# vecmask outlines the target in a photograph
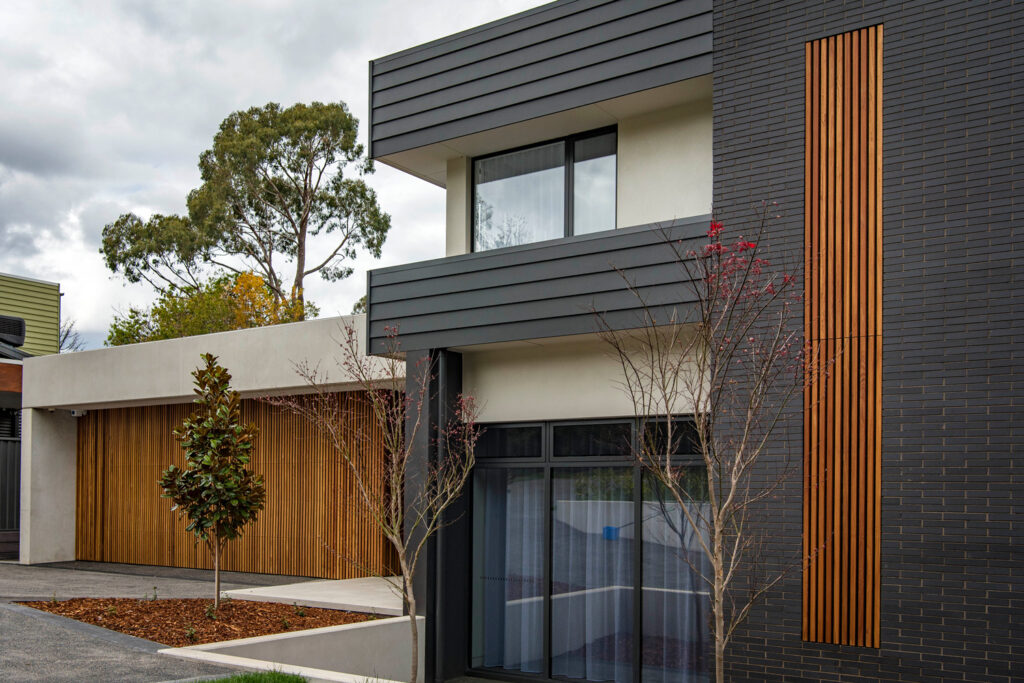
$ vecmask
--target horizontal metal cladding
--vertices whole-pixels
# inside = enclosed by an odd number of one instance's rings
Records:
[[[368,276],[368,346],[371,354],[389,351],[388,328],[397,328],[397,343],[402,351],[452,347],[597,332],[602,324],[598,312],[612,328],[625,329],[641,325],[646,311],[662,320],[683,319],[694,300],[687,273],[677,254],[685,254],[705,235],[709,217],[701,216],[653,225],[642,226],[446,258],[371,271]]]
[[[644,1],[572,0],[551,4],[370,62],[370,124],[371,156],[378,157],[589,104],[711,73],[712,29],[712,0],[650,0]]]

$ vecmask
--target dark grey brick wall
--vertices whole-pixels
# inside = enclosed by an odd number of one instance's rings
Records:
[[[800,634],[801,592],[799,572],[793,572],[749,621],[730,652],[730,680],[843,681],[1004,681],[1024,679],[1024,554],[1021,549],[1022,464],[1015,461],[1024,450],[1024,247],[1018,242],[1024,175],[1021,165],[1024,106],[1024,5],[1009,1],[825,2],[752,0],[714,3],[715,210],[733,227],[749,220],[749,207],[765,198],[779,202],[782,216],[772,226],[773,251],[799,252],[803,244],[803,42],[865,26],[884,23],[884,272],[882,648],[872,649],[803,643]],[[769,517],[779,558],[799,552],[801,525],[800,477],[794,479]],[[800,449],[799,413],[779,440]]]

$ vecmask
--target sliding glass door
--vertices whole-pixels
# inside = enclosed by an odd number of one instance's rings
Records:
[[[553,472],[552,545],[559,550],[551,556],[551,673],[555,676],[592,681],[614,681],[621,683],[632,681],[633,596],[633,544],[634,516],[632,467],[557,468]]]
[[[474,554],[473,619],[476,630],[472,653],[473,665],[525,673],[543,673],[544,565],[544,470],[533,468],[481,469],[476,474],[474,482]]]
[[[489,426],[478,447],[478,462],[473,481],[473,544],[471,669],[562,680],[681,683],[707,680],[708,651],[707,590],[698,573],[706,571],[700,540],[682,514],[681,504],[645,478],[630,456],[636,430],[632,421]],[[697,484],[687,505],[699,506],[703,493]],[[700,468],[693,468],[693,481],[701,481]]]

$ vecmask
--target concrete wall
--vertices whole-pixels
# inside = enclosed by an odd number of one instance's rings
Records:
[[[62,355],[25,359],[22,403],[25,408],[97,408],[127,405],[154,405],[192,400],[193,380],[190,373],[200,364],[200,355],[205,352],[214,353],[232,374],[232,386],[246,396],[272,392],[284,393],[303,389],[303,383],[295,369],[295,363],[305,362],[316,365],[325,373],[325,383],[334,384],[338,389],[352,388],[350,378],[340,370],[335,360],[339,355],[338,341],[343,338],[345,325],[352,324],[359,334],[359,350],[365,349],[364,315],[325,319],[102,349]]]
[[[22,438],[20,545],[19,558],[22,564],[75,560],[76,462],[77,430],[76,420],[68,411],[56,410],[25,409],[23,413]]]
[[[622,120],[618,127],[617,228],[626,227],[711,213],[712,193],[712,107],[710,98],[680,106]]]
[[[287,670],[316,680],[318,672],[332,672],[387,681],[408,681],[410,672],[411,643],[409,619],[403,616],[360,623],[238,640],[163,651],[168,654],[202,661],[232,663],[245,666],[246,662],[218,659],[219,655],[257,661],[249,663],[247,668],[261,668],[260,663],[283,670],[279,665],[287,665]],[[424,680],[423,647],[425,619],[419,617],[419,681]],[[358,680],[353,678],[331,676],[322,680]]]
[[[533,342],[501,344],[490,348],[468,349],[463,352],[463,392],[475,398],[480,408],[480,422],[580,419],[634,416],[634,406],[622,383],[624,375],[619,361],[605,342],[592,335],[541,340]],[[679,403],[675,408],[678,413],[692,413],[692,406]]]

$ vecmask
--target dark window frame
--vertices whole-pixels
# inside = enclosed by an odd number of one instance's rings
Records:
[[[642,491],[645,470],[635,457],[640,431],[647,424],[664,422],[664,418],[619,417],[615,418],[499,422],[481,423],[482,428],[542,425],[542,455],[538,458],[500,458],[476,457],[474,469],[540,469],[543,474],[543,490],[545,513],[543,578],[545,594],[542,620],[542,645],[543,673],[529,674],[474,666],[472,662],[473,617],[472,576],[468,589],[470,593],[465,606],[465,616],[468,627],[467,658],[465,665],[465,675],[479,678],[527,683],[563,683],[576,680],[553,675],[551,669],[551,603],[553,572],[552,526],[551,522],[554,470],[596,467],[630,467],[632,471],[634,520],[642,520],[644,499]],[[619,423],[629,422],[631,426],[630,454],[626,456],[555,456],[554,451],[554,428],[558,426]],[[633,551],[633,644],[632,653],[633,683],[641,683],[642,665],[643,535]],[[680,467],[704,467],[704,462],[699,453],[670,455],[673,466]],[[473,486],[467,486],[467,510],[474,510]],[[697,415],[673,415],[673,420],[696,420]],[[471,563],[475,552],[475,541],[471,533],[469,549]]]
[[[539,466],[544,462],[544,455],[547,450],[548,424],[543,421],[523,421],[521,422],[498,422],[484,423],[479,426],[484,430],[505,428],[532,427],[539,427],[541,431],[540,439],[541,451],[539,455],[535,457],[523,456],[501,457],[481,455],[477,453],[474,458],[487,466],[506,464],[512,465],[528,463],[533,463]]]
[[[616,141],[615,168],[615,180],[616,188],[613,213],[617,216],[618,158],[618,137],[617,124],[583,132],[501,150],[497,152],[471,157],[469,173],[470,177],[470,230],[469,241],[470,253],[481,253],[476,248],[476,193],[477,189],[476,162],[504,155],[560,142],[564,143],[564,157],[563,238],[574,237],[574,186],[575,142],[614,132]],[[512,248],[523,245],[511,245],[503,248],[484,250],[484,252],[499,251],[505,248]],[[535,244],[539,242],[529,242],[523,244]],[[617,220],[612,229],[617,228]]]

